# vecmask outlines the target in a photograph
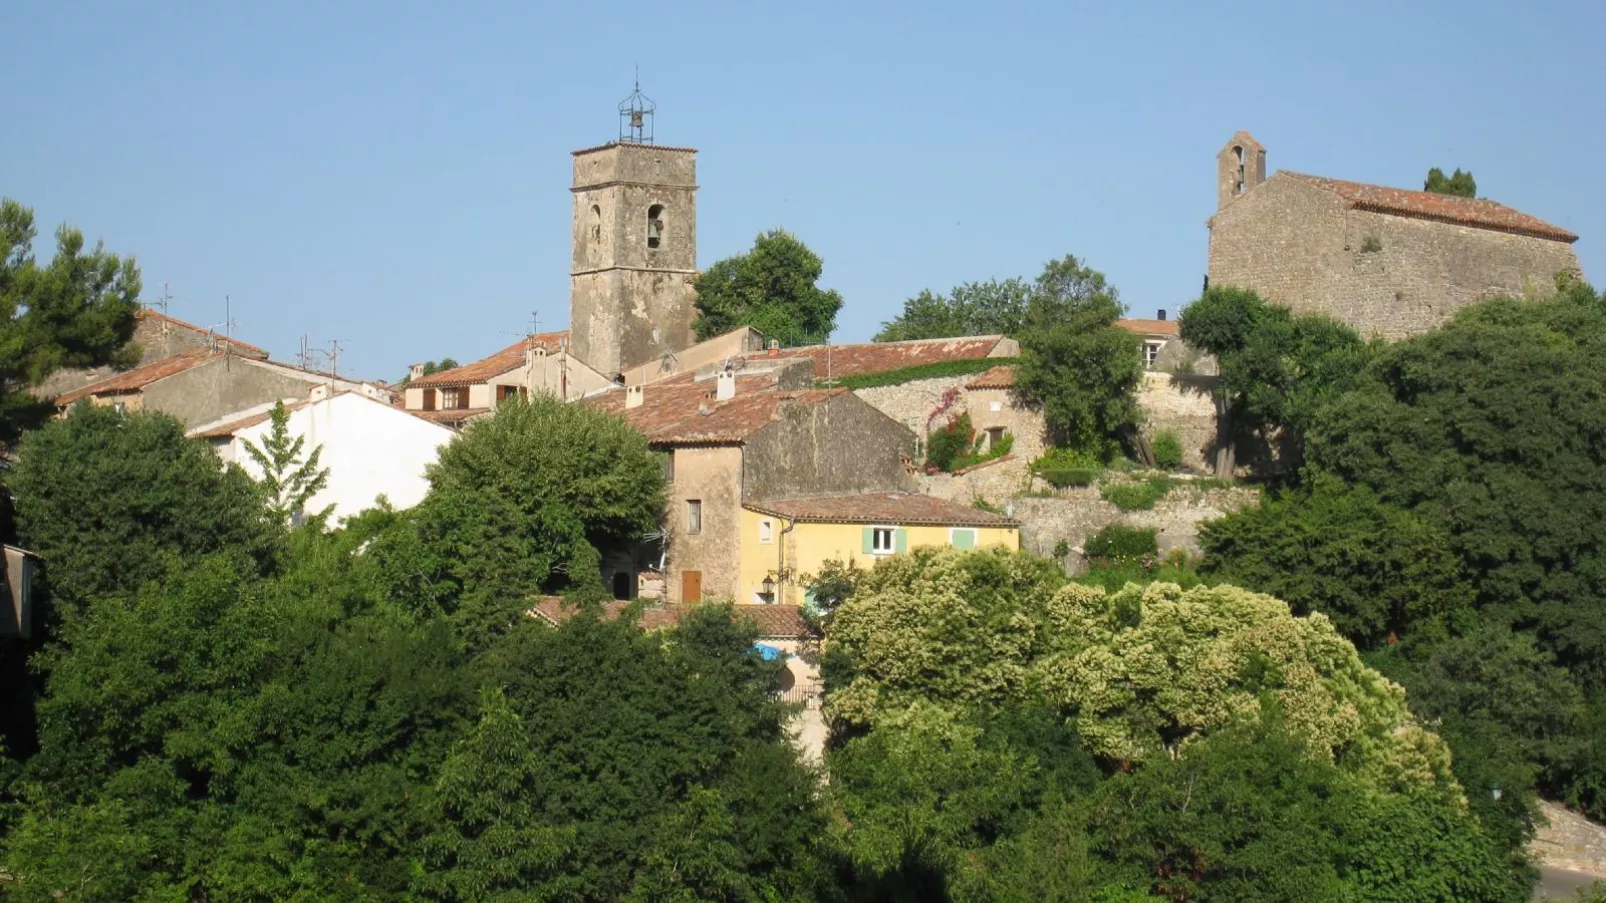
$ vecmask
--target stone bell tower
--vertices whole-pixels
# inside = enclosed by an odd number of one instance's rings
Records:
[[[692,344],[696,272],[695,149],[657,146],[653,138],[654,104],[641,93],[638,87],[619,107],[621,126],[618,141],[574,152],[571,288],[571,353],[606,376],[653,362]]]
[[[1238,131],[1223,148],[1218,155],[1218,211],[1266,179],[1266,149],[1246,131]]]

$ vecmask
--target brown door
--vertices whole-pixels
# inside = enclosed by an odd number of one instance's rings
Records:
[[[681,604],[687,604],[701,601],[701,571],[687,570],[682,572],[682,581]]]

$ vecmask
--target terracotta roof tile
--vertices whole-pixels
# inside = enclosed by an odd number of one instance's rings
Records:
[[[1138,319],[1124,318],[1117,320],[1117,325],[1132,332],[1142,335],[1155,335],[1180,336],[1178,320]]]
[[[806,357],[813,360],[815,376],[819,379],[836,378],[889,371],[907,367],[951,361],[980,359],[992,356],[1005,337],[997,335],[862,344],[805,346],[781,349],[780,358]]]
[[[1015,527],[1018,522],[1006,516],[926,495],[902,493],[872,493],[848,496],[812,497],[744,503],[744,507],[763,513],[807,522],[903,525],[937,525],[991,527]]]
[[[1420,218],[1509,232],[1571,243],[1579,239],[1576,234],[1493,201],[1358,183],[1284,171],[1283,175],[1336,194],[1354,208],[1389,214]]]
[[[154,382],[217,358],[222,358],[226,352],[195,349],[167,357],[146,365],[123,372],[59,396],[54,400],[57,406],[67,406],[82,398],[99,395],[137,391]]]
[[[1015,383],[1015,368],[1011,365],[1001,365],[992,368],[980,374],[966,384],[966,389],[1003,389],[1012,388]]]
[[[614,390],[587,401],[597,408],[618,415],[656,444],[729,444],[742,442],[774,421],[780,408],[789,404],[817,404],[831,397],[849,393],[846,389],[786,391],[769,390],[744,392],[740,379],[736,395],[727,401],[715,401],[712,381],[689,385],[652,384],[645,388],[642,405],[625,409],[626,390]]]
[[[809,635],[810,631],[799,606],[779,604],[738,604],[733,606],[736,620],[752,620],[758,628],[761,638],[801,638]],[[644,607],[638,625],[645,630],[659,630],[677,626],[684,615],[697,606],[679,605]],[[534,606],[532,613],[555,625],[563,623],[576,615],[579,610],[557,597],[546,597]],[[616,620],[631,602],[613,601],[603,604],[602,616],[604,621]]]
[[[136,313],[136,319],[149,319],[159,322],[164,322],[200,335],[216,338],[220,344],[228,344],[237,354],[266,359],[270,355],[266,350],[231,337],[217,334],[213,330],[198,326],[149,308],[143,308]]]
[[[528,342],[532,339],[550,352],[559,351],[560,343],[569,336],[568,330],[534,335],[517,342],[489,356],[461,366],[410,381],[407,387],[454,387],[484,383],[492,378],[523,366]]]

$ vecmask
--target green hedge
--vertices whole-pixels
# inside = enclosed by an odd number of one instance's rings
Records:
[[[840,386],[854,390],[898,385],[917,380],[981,373],[994,367],[1016,364],[1017,358],[984,358],[938,362],[873,373],[856,374],[828,380],[817,373],[816,385],[821,387]]]
[[[1084,556],[1090,559],[1103,559],[1114,562],[1133,561],[1145,558],[1154,558],[1158,555],[1157,532],[1154,528],[1141,529],[1119,524],[1110,524],[1089,537],[1084,543],[1083,550]]]
[[[1095,468],[1073,468],[1054,468],[1037,471],[1039,476],[1055,488],[1080,487],[1090,485],[1097,479],[1100,471]]]
[[[1102,497],[1122,511],[1151,510],[1156,503],[1172,489],[1173,481],[1164,475],[1159,475],[1140,482],[1133,482],[1106,484],[1100,489]]]

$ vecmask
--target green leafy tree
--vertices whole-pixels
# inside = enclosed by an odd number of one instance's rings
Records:
[[[978,335],[1017,335],[1023,329],[1032,286],[1021,278],[964,283],[954,287],[945,297],[926,290],[905,301],[903,309],[897,318],[883,324],[873,341],[882,342]]]
[[[1467,792],[1471,808],[1488,828],[1513,848],[1520,849],[1533,837],[1533,801],[1540,792],[1552,797],[1565,797],[1582,750],[1590,743],[1585,702],[1579,690],[1530,635],[1513,632],[1498,624],[1485,624],[1460,636],[1432,644],[1407,643],[1369,660],[1406,688],[1412,710],[1450,744],[1454,773]]]
[[[1518,903],[1528,898],[1525,876],[1506,868],[1499,846],[1450,800],[1420,793],[1380,794],[1362,787],[1329,762],[1309,757],[1297,736],[1274,717],[1255,725],[1235,725],[1188,746],[1179,756],[1154,761],[1130,773],[1118,774],[1097,789],[1090,804],[1089,834],[1124,886],[1151,887],[1163,898],[1175,900],[1284,901],[1386,901]]]
[[[1265,498],[1258,504],[1202,525],[1199,534],[1205,557],[1199,568],[1206,576],[1282,598],[1299,615],[1322,611],[1340,632],[1362,649],[1375,649],[1428,625],[1441,632],[1452,619],[1470,613],[1475,596],[1445,530],[1405,510],[1383,503],[1368,488],[1350,488],[1325,478],[1306,491]]]
[[[1133,395],[1144,370],[1137,336],[1115,324],[1122,311],[1115,288],[1100,274],[1069,255],[1048,264],[1035,282],[1018,339],[1022,353],[1016,375],[1016,388],[1024,400],[1041,408],[1052,444],[1084,450],[1105,459],[1111,456],[1125,443],[1130,443],[1141,415]]]
[[[743,326],[751,326],[785,346],[825,343],[835,327],[836,316],[844,302],[838,292],[819,288],[817,284],[823,270],[823,260],[791,233],[778,229],[758,235],[751,251],[721,260],[699,274],[696,285],[698,317],[694,327],[699,340],[713,337]]]
[[[1305,436],[1321,407],[1359,384],[1367,362],[1376,352],[1353,329],[1322,316],[1295,316],[1286,308],[1270,304],[1251,291],[1229,287],[1212,287],[1182,313],[1179,326],[1183,341],[1218,358],[1220,390],[1226,401],[1228,418],[1239,442],[1247,444],[1250,460],[1262,475],[1272,477],[1296,475],[1305,455]],[[1228,472],[1235,463],[1236,449],[1219,469]]]
[[[190,559],[221,550],[242,551],[265,561],[271,549],[271,531],[253,484],[240,468],[224,466],[204,441],[187,439],[181,423],[158,413],[126,413],[81,402],[65,417],[27,435],[20,447],[18,464],[9,481],[16,500],[20,539],[49,563],[47,576],[52,598],[63,613],[101,596],[135,589],[144,582],[162,576],[174,559]]]
[[[268,502],[270,514],[280,522],[294,522],[303,516],[306,504],[327,486],[329,472],[327,468],[319,468],[322,445],[316,446],[303,459],[304,437],[291,435],[289,429],[289,415],[282,401],[277,401],[270,414],[270,430],[259,445],[249,440],[242,442],[247,453],[263,474],[258,482]],[[314,517],[320,520],[332,509],[332,505]]]
[[[41,424],[54,411],[52,406],[27,392],[57,369],[108,365],[131,366],[138,358],[138,350],[128,345],[134,333],[141,281],[133,258],[121,258],[104,250],[100,244],[86,251],[83,233],[64,224],[56,232],[56,253],[48,264],[39,264],[31,247],[37,234],[32,210],[9,199],[0,199],[0,451],[9,449],[23,429]]]
[[[543,769],[523,723],[499,690],[483,691],[480,721],[444,762],[433,799],[432,819],[438,827],[422,841],[426,866],[416,883],[426,898],[474,903],[481,901],[539,901],[564,899],[575,891],[562,880],[562,861],[574,832],[547,824],[538,806],[543,798]]]
[[[1405,508],[1447,533],[1482,606],[1502,619],[1536,629],[1541,642],[1588,688],[1606,686],[1606,494],[1586,488],[1606,483],[1606,373],[1593,364],[1606,350],[1606,310],[1564,298],[1550,301],[1495,300],[1465,309],[1437,330],[1389,346],[1367,371],[1364,384],[1325,408],[1311,429],[1312,464],[1348,482],[1370,487],[1384,503]]]
[[[1446,176],[1442,169],[1435,167],[1430,169],[1424,183],[1424,191],[1468,198],[1476,198],[1477,190],[1476,183],[1472,173],[1458,168],[1450,176]]]
[[[533,595],[570,589],[600,590],[601,550],[628,545],[657,524],[664,500],[663,469],[642,435],[617,418],[591,408],[540,395],[528,402],[504,402],[492,417],[475,422],[443,450],[428,472],[432,489],[413,517],[422,545],[413,545],[417,565],[448,586],[437,598],[473,637],[493,632],[522,617]]]

